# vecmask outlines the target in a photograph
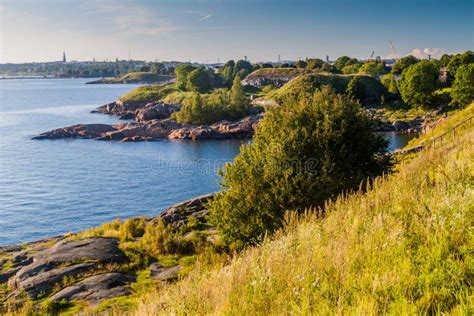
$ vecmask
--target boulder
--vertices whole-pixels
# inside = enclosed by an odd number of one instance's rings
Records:
[[[121,296],[128,295],[132,293],[129,283],[137,281],[135,277],[118,273],[107,273],[91,276],[71,286],[65,288],[55,294],[50,298],[54,301],[69,300],[79,300],[87,302],[90,306],[96,306],[101,300]]]
[[[158,263],[154,263],[150,265],[151,278],[154,280],[159,280],[164,281],[176,279],[181,268],[179,265],[174,266],[170,267],[164,267]]]
[[[39,294],[50,292],[56,284],[62,282],[65,277],[75,277],[82,274],[87,272],[95,267],[96,263],[78,263],[70,266],[42,271],[17,283],[16,288],[24,291],[29,297],[33,299],[37,298]],[[50,264],[50,269],[54,266]]]
[[[175,104],[153,103],[149,103],[143,108],[136,110],[135,115],[137,122],[143,122],[156,119],[164,119],[169,117],[173,113],[179,110],[180,106]]]
[[[157,219],[161,219],[165,223],[176,227],[180,227],[186,224],[190,216],[194,217],[201,220],[208,214],[208,210],[205,208],[205,204],[213,198],[215,193],[209,194],[190,199],[173,205],[158,215]]]
[[[57,282],[66,276],[70,276],[82,273],[103,263],[124,263],[128,260],[124,253],[118,247],[118,240],[114,238],[95,237],[91,238],[74,240],[62,240],[51,247],[37,253],[32,256],[32,263],[22,267],[9,281],[9,285],[14,288],[23,289],[32,297],[34,298],[39,292],[33,288],[40,287],[42,291],[50,288]],[[86,261],[87,263],[75,264]],[[63,267],[58,269],[58,265]]]

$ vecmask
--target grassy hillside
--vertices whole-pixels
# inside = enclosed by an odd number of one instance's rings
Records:
[[[144,86],[141,86],[135,89],[120,97],[119,100],[123,102],[146,102],[157,101],[163,98],[167,95],[178,90],[174,85],[148,85]]]
[[[314,71],[306,69],[294,68],[261,68],[263,69],[258,69],[247,76],[246,78],[266,77],[273,76],[293,76],[295,77],[300,75],[307,74],[314,72]]]
[[[287,228],[259,247],[252,248],[234,258],[229,265],[219,264],[212,266],[198,260],[197,267],[190,275],[174,285],[143,294],[136,314],[234,314],[257,315],[280,314],[354,314],[362,315],[389,314],[426,314],[449,313],[463,316],[473,312],[472,283],[474,274],[473,237],[472,230],[474,218],[474,130],[471,126],[449,143],[420,153],[414,159],[402,162],[398,173],[375,181],[365,194],[361,192],[342,197],[326,206],[326,215],[322,219],[315,210],[298,219],[289,215]],[[453,124],[472,110],[473,106],[447,120]]]
[[[319,88],[323,85],[330,85],[337,93],[345,93],[345,92],[350,81],[355,75],[315,74],[305,75],[299,76],[289,82],[282,87],[270,93],[267,98],[272,99],[278,102],[284,102],[285,100],[298,98],[297,97],[302,94],[312,94],[315,89]],[[381,99],[382,95],[386,97],[388,96],[386,88],[375,78],[367,76],[360,76],[365,89],[367,102],[376,102]]]
[[[156,83],[163,82],[169,80],[173,78],[173,76],[165,75],[161,75],[153,73],[145,72],[132,72],[121,76],[107,79],[103,80],[109,83]]]

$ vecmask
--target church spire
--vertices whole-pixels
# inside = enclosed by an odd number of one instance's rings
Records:
[[[66,55],[64,51],[63,52],[63,58],[62,62],[65,62],[63,63],[67,62],[66,59]]]

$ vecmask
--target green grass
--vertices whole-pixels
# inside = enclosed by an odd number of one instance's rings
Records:
[[[147,72],[132,72],[118,77],[106,79],[107,82],[112,83],[157,83],[169,80],[173,78],[173,76],[167,75],[161,75],[153,73]]]
[[[313,73],[314,71],[306,69],[294,68],[261,68],[263,69],[258,69],[247,76],[246,78],[268,77],[269,76],[291,76],[295,77],[300,75],[305,74]]]
[[[474,237],[472,230],[474,219],[474,131],[472,127],[459,134],[455,141],[421,152],[412,159],[403,161],[396,174],[375,180],[367,191],[339,197],[336,201],[327,204],[323,218],[317,209],[299,217],[289,212],[287,219],[287,227],[260,246],[250,249],[233,258],[230,264],[202,265],[197,261],[195,269],[184,279],[172,286],[149,292],[143,295],[136,314],[232,314],[254,315],[309,314],[392,315],[437,314],[469,315],[474,312],[473,292],[474,260],[473,251]],[[472,107],[450,118],[450,124],[456,124]]]
[[[146,102],[159,101],[167,95],[178,90],[174,85],[147,85],[145,86],[141,86],[135,89],[120,97],[119,100],[123,102]]]
[[[438,125],[436,128],[424,134],[422,134],[417,138],[413,139],[406,147],[412,147],[420,145],[425,142],[429,141],[444,133],[452,128],[461,122],[469,118],[474,116],[474,103],[470,103],[472,104],[460,111],[454,112],[448,115],[448,118],[443,120]],[[474,127],[474,118],[473,118],[470,125],[465,123],[460,129],[460,131],[456,131],[457,134],[461,133],[465,130]],[[447,135],[448,139],[453,137],[455,134]]]

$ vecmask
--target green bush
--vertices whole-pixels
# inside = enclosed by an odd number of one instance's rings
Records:
[[[234,120],[242,118],[250,113],[250,106],[248,98],[246,97],[240,82],[239,76],[235,76],[231,91],[224,89],[217,89],[207,95],[202,95],[197,93],[191,98],[185,100],[180,110],[176,115],[177,121],[181,123],[198,124],[211,124],[221,120]]]
[[[146,222],[145,218],[128,218],[120,227],[120,236],[123,241],[131,240],[135,238],[143,236],[143,235],[145,231]]]
[[[387,142],[381,137],[374,134],[370,128],[370,121],[357,102],[345,96],[336,94],[332,89],[325,87],[311,97],[270,109],[266,114],[257,131],[252,144],[244,145],[232,164],[226,166],[221,173],[224,191],[208,204],[212,220],[221,232],[225,242],[236,248],[261,241],[265,234],[281,227],[285,210],[296,210],[301,211],[312,206],[322,206],[324,202],[345,190],[355,189],[369,177],[375,176],[387,170],[390,164],[389,158],[385,154]]]

